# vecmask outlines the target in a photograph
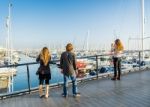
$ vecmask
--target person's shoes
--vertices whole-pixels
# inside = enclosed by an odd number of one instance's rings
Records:
[[[75,94],[73,94],[73,97],[80,97],[82,95],[79,93]]]
[[[64,93],[62,93],[62,97],[67,98],[69,96],[64,94]]]
[[[120,80],[120,77],[117,77],[117,80]]]
[[[116,77],[112,77],[114,78],[111,78],[111,80],[116,80]]]
[[[38,97],[42,98],[46,95],[41,95]]]
[[[46,100],[49,96],[50,95],[45,95]]]

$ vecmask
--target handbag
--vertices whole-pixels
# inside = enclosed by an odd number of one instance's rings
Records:
[[[36,75],[40,75],[39,74],[40,70],[39,72],[40,68],[40,66],[36,72]]]
[[[42,66],[41,68],[40,66],[36,72],[36,75],[39,75],[41,72],[43,74]]]

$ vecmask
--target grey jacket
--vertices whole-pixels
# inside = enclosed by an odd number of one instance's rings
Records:
[[[60,63],[60,68],[64,70],[63,71],[64,75],[68,76],[75,75],[76,69],[76,61],[75,54],[71,52],[66,52],[68,51],[64,52],[61,54]]]

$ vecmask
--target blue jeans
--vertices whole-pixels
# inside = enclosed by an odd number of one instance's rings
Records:
[[[71,80],[72,80],[72,91],[73,95],[76,95],[77,93],[77,84],[76,77],[75,76],[71,76],[67,77],[69,76],[65,76],[64,74],[64,80],[63,93],[65,96],[68,94],[67,88],[68,86],[68,81],[69,77],[70,77]]]

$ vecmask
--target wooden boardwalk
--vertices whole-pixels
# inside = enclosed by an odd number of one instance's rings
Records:
[[[150,71],[142,71],[140,72],[130,73],[126,75],[123,76],[121,81],[111,81],[110,78],[107,78],[85,82],[78,84],[79,91],[81,92],[81,97],[75,98],[72,97],[71,90],[71,86],[69,89],[70,94],[68,98],[64,99],[66,98],[61,97],[62,89],[62,88],[51,89],[50,93],[50,97],[47,99],[42,98],[41,100],[38,96],[38,93],[33,93],[26,95],[10,98],[4,100],[0,100],[0,107],[150,107]]]

